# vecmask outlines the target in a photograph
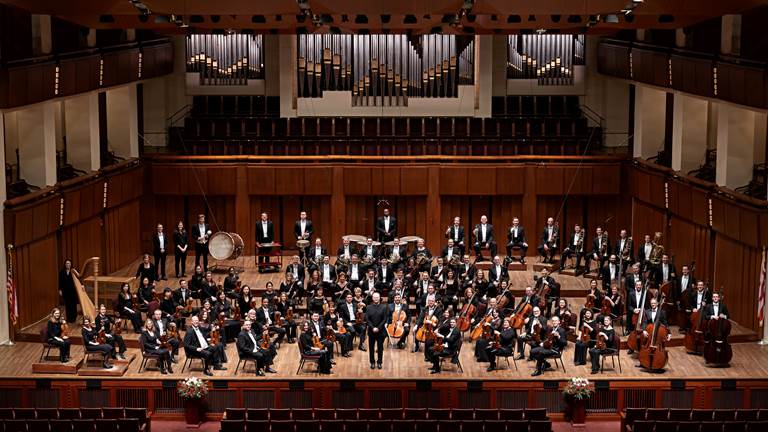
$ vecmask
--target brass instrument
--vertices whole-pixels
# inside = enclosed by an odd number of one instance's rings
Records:
[[[457,266],[461,265],[461,257],[458,253],[454,253],[449,261],[449,265],[453,267],[457,267]]]
[[[577,239],[575,245],[575,252],[581,252],[583,251],[583,247],[584,231],[582,230],[577,233]]]
[[[375,258],[371,255],[366,255],[361,258],[361,264],[365,267],[369,267],[374,264],[375,260]]]
[[[393,251],[391,255],[390,253],[389,261],[390,263],[395,264],[399,263],[402,259],[402,257],[399,253],[399,247],[397,248],[393,248]]]
[[[606,255],[607,251],[608,243],[608,233],[604,231],[601,234],[601,247],[599,253],[601,257]]]
[[[315,266],[316,267],[320,267],[324,260],[324,256],[322,255],[318,255],[309,259],[309,262],[310,264]]]
[[[350,260],[344,255],[339,255],[337,258],[335,265],[337,268],[340,267],[348,268],[350,264]]]
[[[547,246],[550,248],[554,248],[556,245],[558,241],[559,233],[559,224],[560,223],[556,222],[555,223],[552,227],[552,232],[547,241]]]
[[[428,265],[431,260],[424,252],[420,252],[416,254],[416,259],[415,261],[417,266],[420,267],[427,265]]]
[[[661,243],[662,232],[656,232],[652,243],[652,247],[651,252],[649,255],[648,260],[653,266],[660,265],[662,256],[665,252],[664,246]]]
[[[448,238],[450,238],[450,231],[452,227],[452,225],[449,225],[446,230],[445,235]]]
[[[631,236],[626,239],[625,238],[624,247],[620,252],[621,256],[621,260],[625,261],[629,261],[630,259],[632,248],[633,240]]]

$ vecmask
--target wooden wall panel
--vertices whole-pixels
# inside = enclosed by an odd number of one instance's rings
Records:
[[[506,231],[508,227],[512,225],[512,221],[514,217],[518,217],[521,223],[526,230],[526,235],[529,236],[532,234],[528,230],[528,225],[525,224],[522,214],[522,196],[495,196],[494,201],[492,217],[500,253],[505,252],[503,247],[506,243]]]
[[[404,180],[402,178],[401,171],[405,172],[407,169],[394,166],[392,167],[375,167],[371,168],[371,193],[375,194],[392,195],[399,195],[401,190],[401,185]]]
[[[474,167],[467,169],[467,193],[473,195],[496,194],[496,170],[491,168]]]
[[[108,180],[107,208],[114,207],[138,198],[142,197],[144,193],[144,167],[138,166],[128,171],[110,176]],[[174,182],[180,182],[180,180],[173,179]]]
[[[667,251],[673,255],[673,260],[679,272],[683,265],[692,263],[694,260],[696,264],[696,269],[695,276],[700,279],[711,280],[712,276],[711,271],[711,257],[712,253],[711,242],[711,232],[707,227],[694,224],[676,217],[671,217],[670,222],[668,237],[664,243]]]
[[[400,168],[401,182],[400,195],[427,195],[428,179],[428,167],[417,167],[413,168]]]
[[[279,217],[281,210],[279,197],[270,195],[260,195],[258,196],[251,196],[250,201],[250,219],[254,229],[255,229],[255,225],[260,219],[260,214],[265,211],[272,220]],[[255,243],[255,231],[252,231],[252,237],[251,241]],[[249,254],[255,254],[255,249],[247,252]],[[283,239],[279,238],[275,241],[282,243]]]
[[[638,246],[643,240],[645,234],[653,235],[657,231],[665,233],[665,216],[663,212],[636,199],[633,199],[632,210],[632,228],[631,232],[635,242],[635,246]]]
[[[48,197],[36,202],[28,207],[8,213],[6,219],[6,235],[7,242],[11,243],[15,246],[26,244],[54,233],[58,227],[60,211],[60,200],[56,197]]]
[[[304,168],[304,194],[309,195],[329,195],[332,188],[332,169],[327,167],[323,168],[308,168]]]
[[[469,198],[465,196],[441,196],[441,203],[440,232],[444,234],[449,225],[452,225],[454,217],[459,216],[461,219],[461,223],[466,229],[470,221],[469,216]]]
[[[616,163],[612,165],[604,166],[595,166],[592,170],[592,175],[590,192],[594,194],[607,195],[620,193],[620,187],[622,180],[622,167]]]
[[[564,173],[562,169],[557,169],[557,167],[537,166],[535,178],[536,178],[535,193],[538,195],[559,195],[563,193],[563,177]]]
[[[609,238],[612,244],[618,236],[620,230],[625,228],[629,232],[631,227],[629,225],[628,218],[624,221],[625,218],[619,216],[619,213],[623,211],[619,203],[618,197],[612,196],[597,196],[587,198],[585,203],[586,209],[586,222],[589,227],[591,236],[594,236],[595,229],[599,226],[608,231]]]
[[[64,225],[76,224],[80,221],[88,219],[98,214],[103,208],[103,181],[97,181],[74,190],[63,193],[64,203]]]
[[[681,218],[686,219],[700,225],[704,225],[708,224],[708,195],[704,192],[694,188],[687,184],[673,180],[669,180],[669,211]]]
[[[189,196],[188,211],[186,218],[189,222],[188,231],[191,231],[191,225],[196,224],[198,215],[201,214],[206,214],[206,220],[214,233],[218,231],[225,231],[227,232],[235,230],[235,220],[234,197],[228,196],[207,196],[206,198],[194,196]]]
[[[151,252],[152,248],[151,238],[156,231],[156,226],[158,223],[163,224],[165,232],[170,236],[175,229],[179,221],[182,221],[188,233],[191,233],[191,225],[197,222],[196,218],[191,219],[185,212],[185,207],[184,203],[185,197],[181,195],[160,195],[149,198],[143,198],[141,201],[141,231],[140,238],[142,251],[147,251]],[[191,235],[189,241],[192,242]]]
[[[276,170],[275,175],[275,193],[278,195],[299,195],[304,194],[304,186],[305,182],[303,169],[294,169],[288,170],[282,169],[284,170]]]
[[[715,271],[713,289],[722,289],[725,293],[724,301],[727,305],[733,319],[745,327],[758,331],[757,312],[759,273],[761,261],[761,250],[738,242],[716,233],[715,237],[714,266]]]
[[[55,235],[50,235],[19,247],[15,248],[15,272],[17,287],[19,311],[19,328],[23,328],[36,322],[49,314],[52,308],[59,304],[58,295],[58,273],[60,262],[58,255],[57,240]]]
[[[427,216],[426,197],[422,196],[404,196],[396,199],[392,209],[398,220],[398,236],[410,236],[414,235],[425,238],[427,229],[426,224]],[[438,245],[428,245],[434,254]]]
[[[440,169],[440,195],[462,195],[467,194],[468,176],[468,170],[464,167],[444,167]]]
[[[315,232],[313,240],[318,237],[322,239],[324,245],[330,249],[332,248],[334,254],[337,247],[341,240],[332,238],[331,213],[331,205],[330,196],[306,196],[302,198],[303,204],[301,207],[308,213],[308,218],[312,220]],[[291,215],[293,219],[291,223],[291,230],[293,230],[294,222],[299,219],[299,212]]]
[[[255,195],[262,194],[271,195],[275,193],[275,173],[276,169],[272,167],[247,167],[247,181],[249,193]]]
[[[97,256],[103,257],[102,248],[102,221],[98,216],[64,228],[61,233],[61,246],[60,261],[59,265],[63,265],[64,259],[72,259],[74,264],[78,269],[82,269],[82,265],[86,259]]]
[[[343,188],[345,195],[368,195],[372,193],[372,179],[371,168],[361,168],[351,167],[344,169],[343,178],[344,176],[344,188]]]
[[[139,200],[136,200],[118,207],[110,209],[105,213],[106,258],[104,261],[107,272],[114,272],[135,260],[142,253],[139,232],[140,211]]]
[[[374,235],[375,217],[376,219],[375,208],[376,202],[374,197],[368,196],[355,196],[346,198],[346,234],[352,234],[370,236]],[[398,214],[395,208],[393,213],[397,218]],[[335,239],[337,243],[341,239]]]
[[[522,195],[525,190],[525,167],[519,166],[520,167],[500,168],[496,168],[496,193],[500,195]]]

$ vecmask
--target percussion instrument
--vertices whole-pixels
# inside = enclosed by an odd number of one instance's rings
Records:
[[[350,243],[354,242],[359,243],[365,243],[367,239],[367,237],[366,236],[358,235],[347,235],[342,237],[343,240],[349,240]]]
[[[404,237],[400,237],[400,240],[401,244],[405,242],[416,242],[420,240],[424,240],[421,237],[417,236],[402,236]]]
[[[367,246],[367,239],[365,239],[361,241],[356,241],[356,243],[363,247]],[[378,241],[372,241],[371,244],[373,246],[377,246],[375,247],[381,246],[382,243]]]
[[[209,250],[212,257],[218,260],[236,259],[241,255],[244,248],[244,243],[242,238],[239,234],[220,231],[211,236],[209,243]]]
[[[303,239],[301,239],[296,241],[296,245],[297,249],[304,249],[310,246],[310,244],[309,240]]]

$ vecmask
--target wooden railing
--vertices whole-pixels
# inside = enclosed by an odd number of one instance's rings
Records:
[[[173,47],[168,39],[160,39],[100,48],[96,48],[57,55],[52,55],[10,62],[0,65],[0,108],[11,108],[40,102],[51,99],[100,89],[168,74],[173,71]]]
[[[598,71],[604,74],[706,97],[715,98],[755,108],[768,108],[768,64],[731,56],[717,55],[641,43],[612,40],[605,40],[598,45]]]

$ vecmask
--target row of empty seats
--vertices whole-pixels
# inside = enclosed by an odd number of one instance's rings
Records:
[[[144,423],[148,423],[150,418],[145,408],[125,408],[121,407],[87,408],[0,408],[0,420],[24,420],[43,419],[47,420],[54,419],[108,419],[135,418],[139,419]]]
[[[182,154],[201,155],[250,155],[273,156],[377,156],[381,157],[396,156],[468,156],[579,155],[583,154],[589,143],[589,148],[598,148],[600,144],[599,133],[590,138],[572,138],[502,139],[391,139],[379,138],[360,140],[348,139],[316,140],[276,140],[222,139],[171,139],[171,148]]]
[[[640,420],[633,423],[632,432],[763,432],[768,430],[768,421],[727,421],[723,422],[715,421],[698,422],[692,421],[662,421]]]
[[[288,139],[324,137],[328,138],[421,137],[475,138],[546,137],[567,137],[586,136],[590,131],[586,118],[553,117],[528,118],[524,117],[505,118],[433,117],[310,117],[284,118],[236,117],[225,118],[206,116],[189,116],[184,120],[184,136],[188,138],[204,138],[255,137],[269,139]]]
[[[648,420],[649,421],[756,421],[768,421],[768,409],[717,409],[713,410],[705,409],[652,408],[627,408],[622,417],[625,426],[630,426],[636,421]]]
[[[4,420],[0,421],[0,431],[7,432],[147,432],[146,426],[142,426],[141,421],[135,418],[121,418],[119,419],[66,419]]]
[[[552,423],[548,420],[533,421],[519,420],[465,420],[459,421],[447,420],[305,420],[221,420],[221,432],[326,432],[330,431],[347,432],[552,432]]]
[[[234,115],[245,116],[279,116],[280,108],[279,97],[275,96],[252,96],[248,95],[230,96],[213,95],[211,96],[193,96],[193,101],[191,112],[192,116],[230,116]]]
[[[541,421],[549,419],[545,408],[516,409],[461,409],[439,408],[406,408],[334,409],[304,408],[300,409],[250,408],[227,408],[223,416],[225,420],[279,421],[290,420],[455,420],[512,420]]]
[[[581,114],[579,100],[579,96],[571,96],[555,95],[553,96],[496,96],[492,97],[492,115],[497,116],[535,116],[558,115],[566,115],[577,116]]]

